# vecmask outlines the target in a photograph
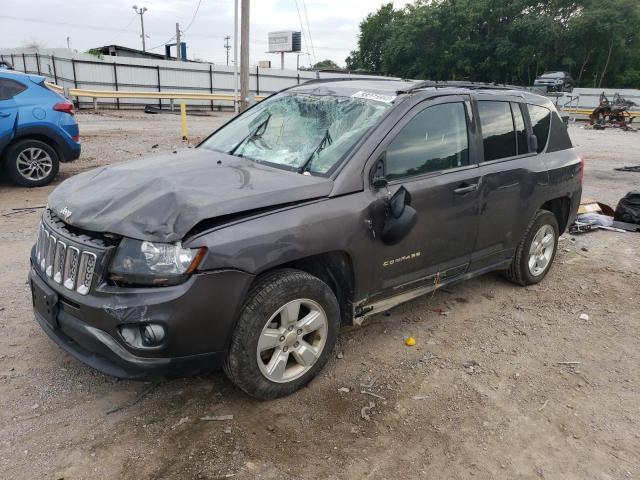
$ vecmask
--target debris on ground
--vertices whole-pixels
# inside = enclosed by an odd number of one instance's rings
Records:
[[[411,337],[408,337],[405,341],[405,345],[410,346],[414,346],[416,345],[416,341],[415,338]]]
[[[436,307],[432,308],[432,310],[433,312],[438,313],[442,315],[448,315],[449,312],[447,308],[443,307]]]
[[[175,424],[171,427],[172,430],[188,422],[189,422],[190,418],[188,417],[183,417]]]
[[[463,366],[466,370],[466,373],[472,375],[470,374],[478,373],[479,368],[480,366],[478,362],[474,360],[470,360],[464,363],[463,362]]]
[[[382,396],[372,392],[364,390],[361,390],[360,393],[362,394],[366,394],[380,399],[384,401],[386,398]]]
[[[588,321],[589,319],[589,315],[585,313],[581,313],[579,316],[580,321],[581,320]]]
[[[200,420],[205,421],[224,421],[233,420],[233,415],[221,415],[217,416],[205,416],[200,418]]]
[[[346,387],[340,387],[339,389],[338,387],[338,392],[343,393],[349,393],[350,391],[350,389]]]
[[[373,387],[373,386],[376,382],[377,378],[375,377],[369,377],[369,382],[366,384],[360,384],[361,387],[369,389]]]
[[[614,170],[618,171],[627,172],[639,172],[640,174],[640,165],[635,165],[637,166],[627,166],[618,168],[614,168]]]
[[[640,222],[640,191],[630,191],[618,202],[614,215],[615,220],[638,225]]]
[[[361,408],[361,418],[366,421],[370,421],[371,420],[370,415],[370,411],[376,406],[375,402],[371,401],[370,401],[368,405]]]
[[[626,131],[636,131],[631,127],[633,119],[630,113],[630,109],[638,104],[623,97],[617,91],[610,102],[604,91],[600,95],[599,104],[592,112],[589,116],[589,125],[595,129],[602,130],[608,127],[619,128]]]

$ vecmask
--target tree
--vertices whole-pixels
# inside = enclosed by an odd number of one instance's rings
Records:
[[[379,8],[379,10],[373,14],[369,14],[360,24],[360,33],[358,41],[358,49],[351,52],[350,56],[346,59],[347,68],[352,70],[356,69],[374,72],[380,72],[382,65],[381,57],[384,50],[390,28],[397,13],[393,6],[393,3],[389,3]]]
[[[313,65],[312,69],[315,70],[339,70],[340,68],[336,63],[329,59],[325,59]]]
[[[530,85],[537,76],[548,70],[564,70],[570,72],[579,85],[638,87],[638,73],[640,69],[640,2],[636,0],[484,0],[446,0],[430,1],[418,0],[397,10],[387,3],[361,22],[357,48],[347,57],[347,66],[407,78],[426,78],[434,80],[467,80],[512,83]]]

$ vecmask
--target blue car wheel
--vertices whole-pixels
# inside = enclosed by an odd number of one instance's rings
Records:
[[[10,146],[6,152],[6,167],[7,173],[12,180],[19,185],[29,187],[35,187],[47,185],[54,179],[58,172],[59,168],[59,157],[55,150],[48,144],[39,140],[29,139],[25,139],[17,142]]]

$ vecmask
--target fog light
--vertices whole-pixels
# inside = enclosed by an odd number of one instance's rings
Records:
[[[160,345],[164,339],[166,335],[164,327],[158,324],[145,324],[129,324],[121,325],[119,328],[120,333],[124,341],[130,346],[134,348],[148,348]]]
[[[148,324],[142,328],[142,332],[143,338],[146,344],[150,346],[154,346],[160,344],[163,340],[165,336],[164,328],[160,325],[156,324]]]

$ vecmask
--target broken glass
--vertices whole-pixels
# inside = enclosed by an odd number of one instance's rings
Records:
[[[215,133],[202,146],[206,148],[246,158],[262,163],[266,163],[305,173],[326,174],[345,157],[356,143],[377,121],[389,107],[389,103],[364,98],[326,95],[302,94],[289,92],[275,96],[262,102]]]

